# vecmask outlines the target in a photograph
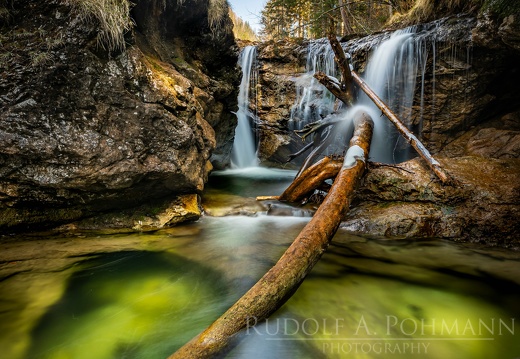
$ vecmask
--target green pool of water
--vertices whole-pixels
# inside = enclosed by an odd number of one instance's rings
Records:
[[[194,223],[150,233],[100,235],[88,233],[73,238],[55,237],[20,237],[1,243],[3,256],[11,259],[0,262],[0,357],[12,359],[74,359],[165,358],[206,327],[246,291],[272,266],[309,219],[258,214],[254,216],[205,217]],[[439,240],[425,241],[390,241],[356,237],[339,230],[332,245],[292,298],[266,322],[257,323],[254,317],[236,345],[225,357],[234,358],[520,358],[520,305],[520,263],[518,254],[498,249],[489,249]],[[222,184],[220,191],[230,191]]]

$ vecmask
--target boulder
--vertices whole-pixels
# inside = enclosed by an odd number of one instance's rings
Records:
[[[236,108],[237,50],[232,33],[232,24],[226,13],[216,34],[208,24],[208,1],[188,0],[181,6],[175,2],[167,2],[164,8],[150,0],[139,0],[131,13],[136,26],[125,34],[126,48],[104,48],[96,38],[101,26],[94,17],[86,21],[79,11],[61,2],[21,0],[16,2],[10,10],[10,22],[0,29],[4,53],[1,60],[0,96],[0,229],[26,229],[32,226],[52,225],[107,211],[136,206],[157,199],[172,198],[184,194],[200,194],[211,168],[211,153],[225,157],[236,120],[231,112]]]
[[[369,170],[358,193],[355,206],[347,215],[342,227],[352,232],[376,237],[399,238],[441,238],[517,248],[520,244],[518,236],[520,226],[517,219],[520,214],[520,185],[517,180],[520,174],[520,159],[494,159],[471,156],[452,158],[443,158],[439,159],[444,168],[459,182],[460,186],[443,186],[433,176],[421,159],[414,159],[400,164],[394,167],[377,166]]]

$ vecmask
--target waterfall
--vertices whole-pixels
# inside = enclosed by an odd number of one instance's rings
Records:
[[[416,27],[409,28],[395,32],[385,41],[380,44],[369,58],[364,76],[366,82],[403,122],[407,127],[420,136],[422,125],[424,90],[424,80],[426,69],[426,62],[428,55],[428,48],[425,35],[416,32]],[[392,163],[398,162],[411,158],[410,146],[405,142],[386,118],[378,115],[372,115],[375,127],[370,156],[376,161]],[[420,99],[419,103],[420,109],[418,119],[412,120],[412,113],[418,76],[421,80]],[[377,108],[367,96],[363,95],[358,102],[371,107],[376,114],[380,111]]]
[[[256,167],[258,163],[256,152],[255,139],[251,123],[254,123],[256,116],[249,110],[250,96],[250,88],[255,86],[254,82],[256,78],[253,66],[256,60],[256,47],[252,46],[247,46],[242,51],[239,58],[239,63],[242,70],[242,78],[239,90],[238,101],[238,110],[236,114],[238,122],[235,132],[235,138],[232,151],[232,166],[236,168]]]
[[[403,30],[394,32],[389,38],[380,43],[368,60],[365,72],[363,76],[366,82],[403,121],[410,128],[419,136],[422,129],[422,109],[424,93],[424,79],[429,47],[427,40],[427,33],[418,33],[416,27],[410,27]],[[307,59],[307,73],[297,81],[297,97],[292,109],[290,129],[298,129],[307,123],[315,121],[335,111],[334,105],[335,99],[312,77],[316,71],[321,71],[330,76],[338,77],[339,73],[334,61],[334,54],[329,43],[325,38],[309,43]],[[381,113],[368,97],[362,94],[350,114],[355,113],[359,106],[370,114],[374,121],[375,126],[370,155],[371,160],[381,162],[394,163],[410,158],[409,147],[399,135],[392,125]],[[412,121],[412,109],[418,77],[421,77],[420,102],[421,110],[418,118]]]
[[[318,120],[333,112],[335,99],[313,76],[317,71],[321,71],[329,75],[334,75],[336,72],[334,57],[334,53],[331,51],[329,42],[324,39],[309,42],[308,48],[306,66],[306,74],[299,78],[296,83],[296,99],[291,111],[291,116],[289,122],[289,130],[301,129],[304,125]]]

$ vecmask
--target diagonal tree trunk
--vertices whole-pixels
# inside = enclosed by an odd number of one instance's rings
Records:
[[[365,160],[368,156],[373,127],[372,119],[365,112],[360,112],[355,121],[355,130],[341,169],[329,193],[313,217],[275,265],[245,294],[219,318],[201,333],[168,358],[173,359],[210,358],[229,348],[238,332],[247,327],[253,322],[255,324],[267,318],[286,302],[297,289],[327,248],[348,209],[355,190],[358,185],[366,167]]]
[[[435,174],[439,178],[443,184],[453,185],[457,183],[441,166],[439,162],[431,155],[427,149],[414,134],[409,131],[407,127],[403,124],[393,112],[377,95],[356,72],[352,71],[352,75],[354,80],[367,95],[394,125],[404,138],[417,152]]]
[[[348,58],[345,55],[343,49],[335,36],[329,36],[329,41],[335,54],[335,58],[340,68],[345,83],[350,84],[354,81],[387,117],[401,134],[404,138],[417,152],[443,184],[455,185],[456,181],[444,171],[440,164],[429,152],[417,137],[412,133],[408,129],[393,112],[377,95],[355,71],[351,70]],[[347,105],[351,103],[353,97],[351,93],[349,97],[345,96],[346,92],[343,88],[343,83],[340,87],[336,79],[329,77],[322,73],[316,73],[315,78],[334,94],[339,99]]]
[[[344,95],[347,101],[344,101],[347,105],[352,106],[354,101],[353,90],[353,81],[351,72],[350,61],[350,55],[346,55],[337,38],[334,34],[329,34],[328,38],[332,48],[335,54],[335,60],[339,67],[342,75],[341,81],[340,88]]]

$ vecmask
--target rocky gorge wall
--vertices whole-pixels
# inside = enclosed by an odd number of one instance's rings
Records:
[[[157,222],[156,214],[166,211],[171,214],[159,220],[162,224],[184,219],[186,208],[190,208],[188,218],[198,218],[197,198],[211,169],[210,155],[225,158],[229,153],[235,124],[236,90],[240,75],[236,66],[238,51],[232,33],[232,25],[226,11],[219,24],[217,31],[209,26],[208,0],[164,1],[138,0],[131,11],[134,27],[123,36],[127,46],[107,50],[96,40],[102,25],[95,19],[87,18],[65,1],[43,1],[21,0],[12,3],[0,30],[2,50],[0,58],[0,230],[21,229],[58,224],[115,209],[119,210],[159,199],[152,209],[142,210],[138,224]]]
[[[428,148],[459,183],[457,187],[441,186],[418,158],[391,167],[372,165],[357,194],[353,209],[346,215],[342,227],[354,233],[378,237],[395,238],[442,238],[518,248],[520,229],[518,218],[520,211],[520,105],[520,48],[519,43],[520,15],[500,16],[487,13],[477,16],[461,15],[417,26],[417,31],[426,34],[422,43],[430,49],[424,72],[424,95],[421,100],[421,72],[416,80],[417,86],[408,126],[414,130]],[[256,109],[259,119],[259,156],[264,163],[284,163],[290,154],[302,148],[305,144],[288,129],[288,122],[296,97],[296,86],[305,80],[305,68],[308,45],[295,42],[268,42],[258,46],[260,92]],[[390,36],[391,32],[384,32],[359,39],[342,40],[342,47],[351,54],[354,68],[363,75],[368,59],[375,47]],[[421,132],[417,131],[422,113]]]
[[[14,3],[0,30],[0,107],[0,231],[49,227],[91,217],[73,225],[83,228],[115,228],[153,229],[200,217],[199,197],[211,168],[228,166],[236,123],[235,112],[240,72],[236,68],[238,49],[231,34],[231,24],[226,16],[216,33],[208,24],[208,0],[163,1],[139,0],[131,11],[134,27],[125,34],[126,48],[107,50],[98,44],[99,25],[86,20],[64,2],[23,0]],[[343,225],[356,233],[393,237],[438,237],[500,243],[518,243],[518,214],[520,189],[514,179],[520,175],[520,93],[515,89],[520,77],[519,17],[455,16],[420,27],[433,35],[427,46],[436,46],[435,72],[433,58],[427,62],[422,140],[465,186],[454,191],[434,185],[427,172],[416,159],[400,165],[404,170],[383,167],[372,168],[358,194],[357,208],[350,212]],[[296,85],[303,83],[308,43],[270,41],[258,45],[259,74],[256,99],[250,106],[258,115],[259,156],[263,164],[279,166],[305,144],[287,127],[296,94]],[[389,31],[358,39],[342,40],[344,48],[351,52],[355,68],[362,73],[372,48],[391,35]],[[411,128],[421,109],[414,104]]]
[[[466,154],[490,155],[496,158],[515,158],[520,156],[519,121],[512,120],[520,110],[520,93],[516,87],[520,80],[520,52],[518,34],[520,18],[517,14],[502,18],[487,14],[479,16],[463,15],[416,26],[416,31],[421,34],[428,59],[425,65],[424,82],[420,71],[417,75],[415,97],[407,126],[414,130],[432,153],[450,156],[460,156]],[[258,48],[260,93],[256,110],[260,121],[259,148],[260,160],[268,162],[285,162],[288,154],[303,147],[301,141],[287,127],[291,109],[295,105],[297,83],[305,81],[305,68],[308,45],[304,43],[279,41],[259,44]],[[343,48],[351,54],[355,70],[363,74],[368,59],[377,45],[389,38],[392,32],[387,31],[361,38],[341,41]],[[487,151],[480,146],[484,138],[496,144]],[[502,141],[492,141],[501,135]],[[469,139],[468,132],[477,137]]]

